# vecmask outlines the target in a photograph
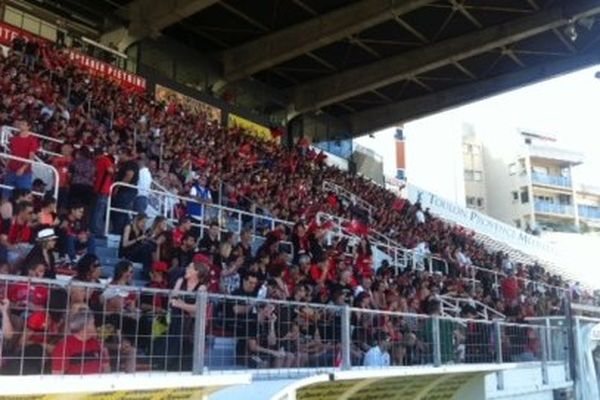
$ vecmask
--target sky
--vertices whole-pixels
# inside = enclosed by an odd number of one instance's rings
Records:
[[[600,186],[600,80],[595,77],[595,73],[600,70],[600,66],[596,66],[540,83],[522,88],[444,112],[456,118],[474,125],[478,134],[488,131],[501,132],[522,129],[555,137],[558,145],[568,149],[582,151],[585,156],[585,162],[574,170],[575,179],[580,183],[591,185]],[[392,130],[386,130],[376,134],[377,140],[372,140],[374,150],[383,156],[385,164],[395,164],[395,160],[385,148],[375,143],[382,136],[394,135]],[[439,135],[447,134],[447,130],[439,129]],[[435,119],[437,114],[424,118]],[[361,138],[359,142],[364,143],[367,139]]]

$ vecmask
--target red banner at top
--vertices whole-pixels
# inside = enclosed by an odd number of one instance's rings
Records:
[[[35,35],[31,33],[16,27],[2,22],[0,22],[0,44],[7,46],[11,46],[12,42],[15,38],[19,36],[23,38],[27,41],[32,40],[42,40],[46,42],[48,41],[41,37]]]
[[[82,68],[87,69],[91,74],[103,77],[107,79],[116,81],[122,87],[139,91],[144,91],[146,88],[146,80],[139,76],[113,66],[109,64],[73,50],[68,50],[69,59],[74,63]]]
[[[67,53],[70,60],[81,68],[88,70],[91,74],[115,81],[123,88],[139,91],[146,91],[146,80],[139,76],[126,71],[92,57],[88,56],[71,49],[69,49]],[[27,41],[34,40],[49,42],[45,39],[16,27],[0,22],[0,45],[11,46],[14,39],[19,36],[23,38]]]

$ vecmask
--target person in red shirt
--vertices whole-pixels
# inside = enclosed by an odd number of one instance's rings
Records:
[[[23,120],[17,122],[16,126],[19,130],[19,134],[13,137],[10,141],[10,155],[24,159],[33,160],[39,148],[39,144],[37,139],[31,135],[29,123]],[[14,160],[9,160],[7,167],[7,173],[4,184],[15,189],[22,189],[31,190],[32,184],[32,173],[31,164],[22,161]],[[4,190],[4,197],[7,198],[10,196],[10,189]]]
[[[64,339],[58,342],[52,353],[52,373],[57,375],[68,374],[87,374],[110,373],[110,361],[108,353],[106,349],[98,339],[93,317],[90,312],[83,310],[72,315],[69,321],[69,327],[71,334]]]
[[[43,310],[48,305],[49,288],[44,284],[36,284],[28,282],[16,282],[8,286],[7,296],[13,305],[14,309],[31,311],[34,310]],[[45,270],[45,265],[41,264],[31,264],[27,266],[26,276],[30,278],[43,278]]]
[[[16,215],[11,222],[7,235],[0,235],[0,243],[4,245],[8,250],[8,262],[13,263],[20,258],[26,255],[30,249],[30,244],[32,240],[32,232],[30,224],[34,216],[34,212],[32,203],[28,201],[21,201],[16,205],[15,210]]]
[[[61,150],[61,156],[56,158],[51,162],[58,172],[59,184],[59,189],[57,203],[58,208],[62,210],[65,209],[68,203],[68,195],[70,180],[70,175],[69,168],[73,160],[72,155],[73,147],[69,144],[63,144]]]
[[[501,282],[501,292],[503,297],[505,301],[511,305],[516,304],[519,296],[519,284],[517,279],[512,271],[511,271],[508,276],[504,278]]]
[[[183,242],[184,237],[191,231],[192,225],[190,217],[185,216],[180,218],[178,226],[174,229],[172,234],[174,246],[179,247]]]
[[[94,183],[94,191],[96,196],[96,200],[91,222],[91,232],[97,237],[102,237],[104,229],[108,198],[110,195],[110,188],[114,181],[115,163],[112,154],[116,154],[116,145],[112,144],[105,148],[105,152],[96,159],[96,171]]]

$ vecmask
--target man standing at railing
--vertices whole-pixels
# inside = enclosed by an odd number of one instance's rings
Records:
[[[104,227],[108,198],[110,194],[110,188],[114,181],[115,166],[114,155],[116,152],[116,145],[112,143],[104,147],[104,151],[96,159],[96,172],[94,181],[95,203],[94,210],[92,214],[91,227],[91,231],[96,237],[100,237],[104,236]]]
[[[187,205],[187,212],[195,220],[202,222],[203,220],[205,208],[205,204],[212,204],[212,195],[207,183],[207,177],[203,175],[196,178],[190,190],[189,195],[192,198],[196,200],[195,202],[189,201]]]
[[[134,202],[137,195],[137,187],[139,176],[139,167],[134,153],[130,150],[125,150],[120,154],[119,167],[116,174],[115,181],[124,183],[128,186],[118,186],[113,191],[113,207],[117,209],[113,211],[112,218],[113,232],[120,235],[130,219],[130,215],[127,210],[133,210]]]
[[[11,155],[21,158],[33,161],[36,153],[39,149],[39,141],[30,133],[30,126],[27,121],[21,120],[16,123],[16,126],[19,130],[19,134],[11,138],[9,146]],[[11,186],[15,189],[22,189],[31,190],[32,184],[32,169],[30,163],[14,160],[9,160],[7,168],[7,173],[5,183],[7,186]],[[4,197],[8,198],[10,195],[10,190],[4,190]]]

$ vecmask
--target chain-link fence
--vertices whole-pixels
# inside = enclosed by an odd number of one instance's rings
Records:
[[[3,374],[22,375],[165,371],[203,373],[252,369],[268,375],[291,375],[304,371],[324,371],[339,368],[469,364],[512,362],[535,362],[566,361],[569,352],[566,327],[543,324],[514,324],[497,321],[454,318],[371,310],[367,299],[353,308],[346,306],[342,293],[334,297],[334,304],[327,305],[259,298],[255,296],[258,283],[246,278],[234,297],[207,293],[202,285],[183,282],[179,291],[75,281],[50,280],[0,275],[1,339],[0,367]]]

